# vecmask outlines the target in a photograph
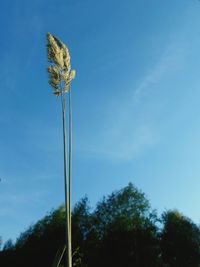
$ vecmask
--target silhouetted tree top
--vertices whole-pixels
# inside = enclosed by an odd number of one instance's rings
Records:
[[[166,211],[162,216],[163,224],[163,229],[161,235],[161,244],[163,261],[173,267],[178,266],[187,267],[192,266],[190,267],[195,267],[199,266],[200,262],[200,232],[199,227],[195,224],[188,218],[176,210]]]
[[[94,209],[90,208],[89,201],[87,197],[82,198],[74,207],[72,217],[73,263],[75,267],[161,267],[200,267],[200,232],[199,227],[188,218],[176,210],[172,210],[164,212],[160,220],[152,209],[149,202],[144,193],[137,189],[132,183],[120,190],[115,191],[98,202]],[[8,240],[0,254],[0,266],[5,267],[9,267],[13,266],[18,267],[48,267],[52,265],[58,249],[62,248],[65,242],[65,210],[62,205],[57,209],[52,211],[20,235],[15,244]],[[161,223],[162,227],[158,229],[157,224],[158,219]]]

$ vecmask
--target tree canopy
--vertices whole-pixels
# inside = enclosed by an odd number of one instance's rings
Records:
[[[80,267],[116,267],[120,266],[129,267],[194,267],[200,266],[200,228],[188,218],[177,211],[165,211],[160,218],[156,215],[144,193],[137,189],[132,183],[127,186],[113,193],[99,201],[94,209],[90,208],[88,197],[83,198],[74,206],[72,215],[73,253],[73,266]],[[62,250],[65,242],[65,211],[63,206],[52,211],[43,218],[29,228],[19,236],[15,244],[10,239],[5,243],[0,254],[0,266],[5,267],[17,266],[22,267],[28,266],[31,267],[51,267],[58,250]]]

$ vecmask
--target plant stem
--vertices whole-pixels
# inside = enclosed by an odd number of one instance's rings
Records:
[[[72,225],[71,218],[71,208],[72,190],[72,92],[70,87],[69,90],[69,218],[70,236],[70,242],[72,245],[72,238],[71,233],[72,233],[71,229]]]
[[[65,93],[63,92],[61,93],[62,107],[62,113],[63,131],[63,138],[64,156],[64,178],[65,196],[66,215],[66,247],[67,257],[66,262],[67,260],[67,266],[65,267],[72,267],[71,250],[71,245],[70,220],[70,216],[69,211],[70,213],[69,204],[69,180],[67,169],[68,167],[67,151],[66,132],[66,118],[65,99]]]

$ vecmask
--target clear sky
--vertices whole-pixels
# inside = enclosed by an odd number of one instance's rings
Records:
[[[200,2],[196,0],[126,0],[122,1],[116,0],[33,0],[6,1],[0,0],[0,23],[1,27],[0,46],[0,88],[1,92],[0,103],[0,176],[2,180],[0,184],[0,234],[5,242],[9,238],[15,239],[19,234],[53,208],[57,207],[64,201],[63,174],[61,107],[59,99],[54,97],[47,82],[46,34],[50,32],[65,42],[70,50],[72,67],[77,70],[77,76],[72,85],[73,95],[73,204],[87,193],[92,206],[103,196],[132,182],[146,194],[153,208],[157,209],[159,214],[165,210],[176,208],[196,222],[200,222],[200,83]]]

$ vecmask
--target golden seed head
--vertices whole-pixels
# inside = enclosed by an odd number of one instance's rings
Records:
[[[54,36],[49,33],[47,35],[47,51],[48,59],[51,64],[47,69],[49,76],[49,84],[51,85],[55,95],[59,96],[61,94],[61,90],[65,91],[63,92],[68,92],[71,80],[75,78],[75,70],[71,71],[70,58],[69,52],[68,49],[64,43]],[[62,85],[62,81],[63,83],[63,89],[59,89],[59,85]]]
[[[54,91],[54,93],[58,98],[61,94],[61,93],[58,89],[58,91]]]
[[[77,71],[73,70],[70,72],[70,78],[71,80],[75,78],[76,74],[76,72]]]

